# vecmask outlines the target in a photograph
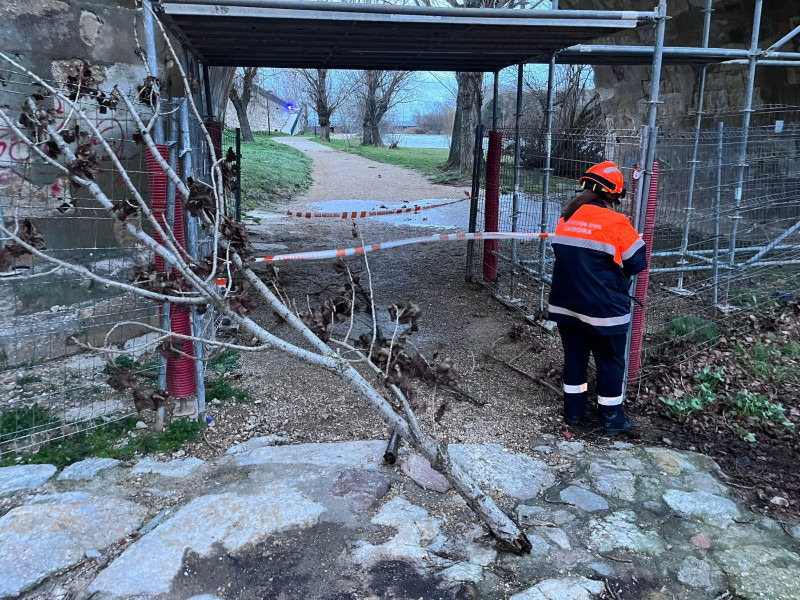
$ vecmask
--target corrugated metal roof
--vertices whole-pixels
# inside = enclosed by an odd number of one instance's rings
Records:
[[[565,48],[641,24],[649,13],[587,11],[530,11],[483,9],[432,9],[425,7],[407,7],[271,0],[161,0],[156,6],[173,31],[209,66],[257,66],[295,68],[375,69],[490,72]]]

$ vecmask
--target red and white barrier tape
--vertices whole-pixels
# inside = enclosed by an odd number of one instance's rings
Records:
[[[334,212],[295,212],[289,211],[285,213],[287,216],[307,219],[320,218],[336,218],[344,220],[382,216],[390,216],[409,213],[418,213],[424,210],[447,206],[463,202],[470,198],[463,198],[442,203],[430,205],[415,205],[412,207],[405,207],[397,209],[392,209],[372,211],[356,211]]]
[[[553,237],[553,233],[489,232],[477,232],[473,233],[466,233],[446,234],[404,239],[358,247],[286,254],[257,258],[254,262],[273,262],[289,260],[320,260],[364,254],[370,252],[414,244],[447,241],[509,239],[537,239]]]

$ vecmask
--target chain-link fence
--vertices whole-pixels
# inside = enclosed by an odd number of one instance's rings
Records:
[[[106,345],[116,348],[116,361],[156,380],[159,356],[145,352],[154,335],[145,326],[160,326],[159,305],[24,253],[4,253],[0,266],[0,456],[25,449],[130,415],[134,411],[130,393],[116,392],[105,383],[111,367],[103,353],[91,350]],[[152,262],[153,256],[95,201],[87,189],[72,184],[65,175],[30,150],[8,127],[0,123],[0,207],[6,228],[41,233],[47,255],[85,267],[91,272],[114,281],[127,281],[132,267]],[[131,198],[126,178],[148,199],[149,189],[145,149],[136,141],[140,126],[113,89],[81,88],[73,81],[54,81],[50,84],[77,97],[77,111],[46,93],[25,74],[1,69],[0,107],[13,119],[19,119],[30,98],[66,141],[75,137],[91,149],[95,182],[113,203]],[[187,120],[193,177],[207,181],[210,165],[207,144],[198,120],[190,115]],[[155,111],[135,89],[128,95],[146,124]],[[104,145],[79,114],[86,116],[122,163],[124,174],[114,165]],[[23,117],[17,122],[25,134],[46,136]],[[164,123],[177,118],[178,106],[163,102]],[[200,253],[210,254],[210,240],[200,234]],[[41,145],[51,157],[59,157],[56,147],[43,141]],[[2,247],[14,246],[2,235]]]
[[[768,309],[795,297],[800,289],[800,206],[797,201],[800,183],[800,114],[796,109],[772,107],[755,111],[745,150],[740,113],[706,115],[701,130],[659,130],[656,155],[660,170],[648,297],[642,375],[653,368],[647,360],[668,347],[674,352],[676,340],[684,339],[681,351],[670,356],[671,361],[686,360],[719,338],[719,324],[731,311]],[[591,165],[604,160],[614,160],[622,170],[629,188],[642,152],[641,131],[616,131],[553,135],[550,180],[545,194],[546,158],[541,140],[532,141],[537,132],[521,131],[519,169],[515,168],[515,129],[502,129],[498,231],[553,232],[562,208],[577,191],[577,178]],[[529,321],[546,325],[546,308],[553,257],[548,241],[522,241],[474,242],[468,261],[468,276],[489,288],[501,302],[522,312]],[[486,231],[486,164],[481,165],[473,189],[478,192],[475,231]],[[497,258],[497,272],[483,270],[491,256]],[[632,193],[619,209],[630,215]],[[484,162],[489,141],[483,136]]]

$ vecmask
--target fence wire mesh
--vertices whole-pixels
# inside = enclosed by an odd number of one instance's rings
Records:
[[[94,280],[23,253],[0,267],[0,456],[32,449],[47,441],[69,436],[130,415],[134,411],[130,393],[113,391],[106,383],[110,366],[102,354],[86,349],[107,344],[115,348],[117,361],[142,372],[145,377],[155,377],[158,356],[144,351],[157,334],[149,333],[145,326],[159,326],[159,308],[156,303],[99,283]],[[26,147],[6,125],[0,123],[0,214],[10,230],[29,220],[44,239],[44,254],[76,264],[113,281],[127,281],[131,267],[152,262],[152,253],[139,243],[93,199],[87,190],[70,183],[65,176]],[[103,106],[94,94],[80,94],[76,105],[98,130],[122,164],[125,173],[119,172],[96,135],[87,132],[85,139],[97,155],[95,182],[113,203],[131,198],[125,177],[148,199],[148,184],[145,151],[134,139],[139,128],[122,101]],[[27,99],[41,92],[41,87],[32,83],[26,74],[0,68],[0,105],[13,120],[18,118]],[[55,129],[66,135],[80,122],[80,133],[90,129],[69,106],[54,97],[45,97],[40,106],[50,111]],[[208,181],[209,163],[207,144],[197,119],[189,117],[194,176]],[[153,110],[133,90],[129,97],[146,123],[153,115]],[[70,89],[69,82],[53,81],[48,83],[59,89]],[[201,239],[201,252],[210,253],[210,239]],[[112,90],[95,90],[111,99]],[[168,113],[176,108],[165,103],[162,111]]]
[[[659,131],[655,157],[659,164],[659,183],[644,344],[643,377],[657,369],[667,349],[671,363],[688,360],[720,338],[721,323],[733,311],[767,311],[796,297],[800,289],[800,161],[800,110],[789,107],[768,107],[755,110],[744,153],[744,132],[740,113],[706,115],[699,133],[690,127]],[[574,134],[553,133],[549,198],[544,199],[545,146],[539,129],[520,132],[520,166],[516,196],[516,230],[525,232],[554,231],[560,212],[577,190],[577,179],[590,165],[603,160],[616,161],[630,187],[634,167],[641,155],[641,133],[633,130]],[[499,241],[497,279],[489,282],[483,277],[484,243],[474,243],[468,276],[489,288],[504,303],[522,312],[531,322],[544,323],[553,257],[548,242],[517,242]],[[501,130],[503,136],[500,177],[499,231],[511,231],[514,221],[515,128]],[[486,169],[481,167],[477,208],[476,231],[486,230]],[[619,209],[630,215],[632,193]],[[674,353],[676,339],[685,341],[678,353]],[[484,154],[489,144],[484,136]],[[741,178],[741,194],[736,193]]]

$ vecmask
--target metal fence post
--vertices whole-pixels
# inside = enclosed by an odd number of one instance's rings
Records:
[[[3,208],[2,200],[2,196],[0,194],[0,226],[5,227]],[[6,248],[6,240],[5,236],[0,236],[0,248]]]
[[[546,121],[545,146],[546,155],[544,172],[540,226],[540,232],[545,234],[547,226],[547,210],[550,200],[550,185],[552,169],[552,151],[555,73],[555,54],[551,54],[548,70],[548,80],[545,117]],[[543,314],[545,307],[545,278],[547,241],[545,237],[539,240],[539,275],[541,283],[540,288],[539,309]],[[554,6],[557,6],[556,0],[554,0]]]
[[[735,210],[733,219],[731,238],[731,246],[729,250],[729,267],[731,274],[735,265],[735,258],[739,219],[741,218],[739,210],[742,202],[745,171],[747,167],[747,151],[752,110],[755,80],[759,49],[758,44],[760,28],[763,0],[756,0],[753,22],[753,29],[751,39],[745,106],[743,120],[742,135],[739,156],[737,183],[734,196],[735,202]],[[730,276],[728,282],[728,290],[730,286]]]
[[[492,123],[492,130],[496,130],[497,128],[498,101],[499,97],[499,72],[495,71],[494,73],[493,90],[493,100]]]
[[[724,149],[724,122],[718,122],[718,129],[717,158],[717,176],[714,207],[714,231],[713,254],[712,265],[713,265],[712,288],[712,307],[718,306],[719,279],[718,275],[719,271],[719,251],[720,233],[722,177]]]
[[[708,65],[704,64],[701,68],[699,79],[698,106],[695,124],[695,131],[686,212],[680,258],[678,264],[682,266],[687,263],[686,256],[688,249],[689,236],[692,217],[695,184],[698,161],[698,153],[702,120],[704,113],[703,108]],[[703,39],[702,40],[703,48],[707,48],[709,44],[710,26],[712,7],[712,0],[706,0],[704,11]],[[684,288],[684,272],[680,270],[677,288],[670,289],[679,294],[684,294],[688,292]]]
[[[203,82],[206,113],[206,120],[210,121],[214,119],[212,104],[209,71],[208,65],[204,63],[203,66]]]
[[[235,205],[235,217],[237,222],[241,222],[242,218],[241,191],[241,170],[242,166],[241,157],[241,130],[238,126],[235,131],[236,158],[237,164],[236,190]]]

